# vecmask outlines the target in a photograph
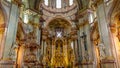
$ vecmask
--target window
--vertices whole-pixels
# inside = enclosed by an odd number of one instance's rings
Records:
[[[94,14],[90,13],[89,18],[89,23],[93,23],[93,15]]]
[[[49,6],[48,5],[48,0],[44,0],[45,5]]]
[[[69,5],[71,6],[73,4],[73,0],[69,0]]]
[[[104,1],[107,6],[114,0],[104,0]]]
[[[72,50],[74,47],[74,43],[72,41],[71,44]]]
[[[27,25],[28,21],[28,15],[26,14],[24,14],[24,23],[26,23]]]
[[[56,0],[56,8],[61,8],[61,0]]]
[[[11,0],[6,0],[9,2],[11,2]]]

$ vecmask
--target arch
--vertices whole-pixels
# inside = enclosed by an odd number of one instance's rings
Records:
[[[111,23],[113,22],[113,19],[120,11],[115,11],[119,8],[116,6],[119,6],[119,2],[120,2],[119,0],[115,0],[112,2],[111,9],[110,7],[109,11],[107,15],[107,18],[110,24]]]
[[[56,30],[59,28],[61,28],[59,29],[63,31],[61,32],[68,33],[71,31],[72,26],[66,19],[60,18],[54,18],[56,19],[52,19],[47,25],[47,29],[51,32],[50,33],[54,32],[55,35],[56,33]],[[57,36],[58,35],[56,35],[56,36]]]
[[[110,9],[107,17],[110,25],[111,35],[112,36],[113,46],[116,48],[114,49],[116,54],[115,56],[118,68],[120,64],[120,57],[119,59],[120,53],[119,49],[120,51],[120,46],[119,48],[120,44],[120,30],[119,32],[120,28],[120,3],[119,5],[120,1],[120,0],[114,0]]]
[[[58,18],[65,20],[69,23],[71,27],[75,26],[75,25],[71,20],[60,15],[57,16],[49,18],[45,21],[46,23],[47,24],[43,27],[47,28],[50,22]]]

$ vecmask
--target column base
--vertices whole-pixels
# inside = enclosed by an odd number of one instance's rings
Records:
[[[16,65],[15,61],[13,61],[9,58],[5,59],[2,59],[0,62],[0,68],[16,68],[17,64]]]
[[[105,60],[101,60],[100,64],[101,68],[116,68],[116,64],[115,60],[113,60],[103,59]]]
[[[24,63],[24,66],[22,67],[26,68],[30,67],[35,68],[44,68],[45,67],[46,68],[46,66],[40,63]]]
[[[91,61],[83,61],[80,63],[76,63],[76,65],[75,66],[79,68],[94,68],[94,63]]]

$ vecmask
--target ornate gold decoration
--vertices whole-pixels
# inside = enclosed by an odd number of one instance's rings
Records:
[[[24,57],[24,62],[29,63],[33,63],[37,62],[36,55],[34,53],[30,52],[31,53],[25,56]]]
[[[3,33],[5,29],[5,24],[4,19],[4,15],[0,7],[0,34],[4,34]]]
[[[52,66],[59,67],[65,67],[66,65],[66,63],[64,53],[61,53],[60,51],[60,47],[59,45],[57,50],[55,50],[55,56],[53,57]]]
[[[3,34],[5,30],[5,28],[0,28],[0,34]]]
[[[1,60],[5,61],[9,61],[13,59],[11,58],[4,58]]]

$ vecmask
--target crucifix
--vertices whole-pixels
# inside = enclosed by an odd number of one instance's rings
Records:
[[[62,37],[62,32],[57,32],[57,37]]]
[[[80,37],[83,39],[84,45],[85,50],[87,50],[87,46],[86,42],[87,44],[86,39],[87,35],[83,32],[83,35]]]
[[[56,35],[56,37],[61,38],[63,34],[63,28],[58,27],[55,29]]]

